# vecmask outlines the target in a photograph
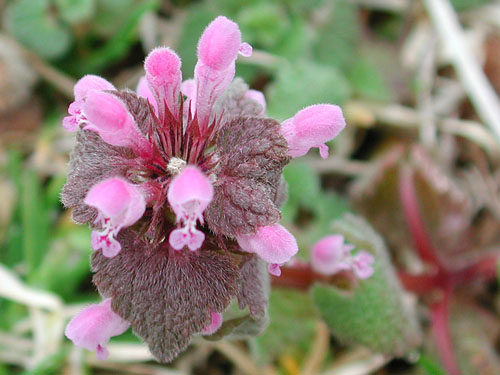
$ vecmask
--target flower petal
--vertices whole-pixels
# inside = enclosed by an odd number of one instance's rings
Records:
[[[289,155],[293,157],[297,157],[305,155],[311,147],[316,147],[320,148],[321,156],[325,159],[328,155],[328,149],[324,143],[336,137],[342,131],[346,124],[340,107],[328,104],[319,104],[307,107],[298,112],[294,117],[283,122],[282,127],[282,134],[287,139],[289,146]]]
[[[219,16],[208,25],[201,37],[198,44],[198,57],[199,61],[208,67],[215,70],[226,70],[232,62],[236,59],[241,43],[241,33],[236,23],[223,16]]]
[[[197,89],[196,106],[196,110],[199,126],[203,128],[207,127],[209,123],[212,107],[217,99],[230,84],[234,77],[235,71],[235,61],[240,50],[244,54],[251,53],[251,47],[246,44],[242,46],[241,39],[241,33],[237,24],[225,17],[219,16],[208,25],[200,39],[198,46],[198,61],[195,68],[195,80]]]
[[[163,103],[166,103],[169,111],[174,117],[178,116],[179,106],[180,88],[182,80],[181,65],[181,61],[177,54],[167,47],[162,47],[154,49],[150,52],[145,61],[146,78],[150,88],[155,97],[161,111],[164,111]]]
[[[221,326],[223,321],[223,317],[221,313],[213,312],[211,312],[211,324],[205,327],[202,332],[203,335],[210,335],[216,332]]]
[[[87,306],[70,321],[65,330],[65,335],[77,346],[93,351],[97,351],[97,355],[99,359],[104,359],[109,355],[105,346],[111,337],[119,335],[123,333],[129,328],[130,324],[122,318],[111,309],[111,299],[105,299],[101,304]]]
[[[136,92],[139,97],[142,97],[148,100],[148,102],[152,105],[155,110],[155,113],[158,114],[158,107],[157,102],[150,88],[149,87],[146,77],[145,76],[140,79],[136,89]]]
[[[143,196],[135,186],[123,179],[117,177],[105,180],[92,187],[85,198],[85,203],[90,206],[97,208],[105,217],[110,219],[113,224],[123,227],[130,226],[140,219],[144,213],[146,204]]]
[[[248,98],[253,100],[260,104],[262,108],[261,114],[264,114],[266,110],[266,100],[264,95],[261,91],[250,89],[252,90],[248,90],[245,94],[245,98]]]
[[[259,227],[255,233],[250,234],[238,235],[237,238],[238,243],[243,250],[252,253],[256,253],[266,262],[274,264],[282,264],[286,262],[294,255],[298,252],[298,246],[296,240],[293,235],[282,226],[278,224],[274,224],[269,226]]]
[[[178,218],[178,219],[185,215],[187,210],[191,209],[196,210],[197,216],[201,214],[212,200],[214,192],[213,187],[209,179],[195,166],[186,166],[179,175],[174,178],[169,187],[167,198]],[[193,206],[189,206],[189,202],[198,202]]]
[[[87,96],[90,91],[95,90],[101,91],[108,90],[115,90],[115,88],[110,82],[103,78],[99,76],[93,75],[85,75],[76,83],[74,87],[74,91],[75,101],[79,101],[83,99]]]
[[[311,252],[311,266],[315,272],[325,275],[332,275],[342,270],[346,270],[350,269],[350,264],[346,262],[347,258],[345,256],[345,252],[344,237],[340,235],[331,235],[323,238],[314,245]]]
[[[142,133],[138,129],[132,116],[122,101],[112,94],[104,92],[92,91],[88,95],[83,107],[83,110],[89,123],[83,128],[85,129],[97,132],[104,141],[111,145],[118,146],[130,147],[138,154],[147,157],[151,155],[151,146]]]
[[[359,279],[366,279],[372,276],[374,272],[373,266],[374,260],[374,256],[370,253],[366,251],[360,251],[355,257],[354,255],[352,267],[355,274]]]

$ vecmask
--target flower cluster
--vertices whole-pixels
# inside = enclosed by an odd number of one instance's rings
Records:
[[[262,266],[275,275],[280,275],[280,269],[298,250],[295,238],[280,224],[280,206],[286,198],[286,186],[281,172],[291,158],[306,154],[312,147],[318,147],[323,158],[329,153],[325,143],[333,138],[346,126],[340,108],[325,103],[308,107],[282,123],[266,117],[264,96],[234,77],[236,55],[250,56],[252,47],[243,41],[237,24],[224,17],[217,17],[205,30],[198,44],[198,58],[193,79],[182,81],[180,58],[170,48],[156,48],[145,59],[145,74],[135,92],[116,90],[112,84],[97,76],[84,76],[74,87],[75,98],[62,125],[69,131],[77,131],[77,143],[71,158],[67,183],[63,189],[62,202],[73,209],[73,219],[79,223],[89,223],[93,230],[91,238],[93,280],[105,300],[101,304],[87,307],[69,323],[66,334],[75,344],[97,352],[100,358],[106,357],[105,345],[111,336],[122,333],[129,325],[148,345],[153,355],[160,361],[169,361],[186,348],[193,335],[214,333],[223,323],[222,314],[234,298],[256,320],[265,317],[268,277]]]

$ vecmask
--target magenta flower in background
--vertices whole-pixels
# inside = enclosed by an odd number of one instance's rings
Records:
[[[73,208],[73,219],[79,223],[89,223],[93,229],[91,243],[94,251],[91,262],[96,286],[106,300],[98,307],[88,307],[68,324],[67,335],[76,344],[105,356],[105,345],[110,337],[121,333],[125,323],[117,328],[116,317],[131,325],[134,332],[148,344],[153,355],[161,362],[170,361],[187,347],[193,335],[212,334],[223,325],[223,313],[234,299],[242,310],[247,307],[254,320],[266,319],[268,279],[265,267],[274,275],[280,275],[280,267],[298,252],[296,239],[280,223],[280,207],[287,194],[281,171],[291,158],[306,154],[313,147],[318,147],[322,156],[327,157],[328,149],[324,143],[335,137],[345,126],[340,107],[324,104],[307,107],[282,124],[265,116],[265,100],[262,93],[252,90],[239,79],[234,80],[236,55],[250,56],[252,48],[242,41],[238,25],[224,17],[217,17],[205,30],[198,44],[198,59],[193,78],[182,82],[180,58],[169,48],[156,48],[145,60],[145,77],[138,82],[137,93],[117,90],[102,78],[90,75],[82,78],[75,86],[75,101],[70,106],[62,125],[69,131],[77,131],[77,144],[71,158],[67,184],[63,189],[62,200],[66,207]],[[370,262],[366,257],[355,260],[352,267],[363,274]]]
[[[342,271],[352,271],[357,278],[362,279],[367,279],[373,275],[373,264],[375,259],[372,254],[364,250],[359,251],[355,254],[352,253],[354,246],[349,244],[345,244],[343,235],[329,235],[317,242],[313,247],[311,253],[311,266],[314,271],[325,276],[330,276]]]

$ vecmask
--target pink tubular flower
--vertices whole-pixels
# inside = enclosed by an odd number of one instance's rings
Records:
[[[374,261],[373,255],[365,251],[361,251],[356,255],[352,256],[353,245],[344,244],[344,237],[340,235],[331,235],[325,237],[316,243],[312,248],[311,261],[311,266],[314,271],[327,276],[332,275],[344,270],[351,270],[360,279],[364,279],[368,278],[373,274],[373,270],[372,266]]]
[[[92,187],[85,198],[85,203],[97,209],[99,213],[95,221],[97,223],[103,227],[103,231],[93,231],[91,237],[91,245],[94,250],[102,249],[104,256],[109,257],[116,256],[121,249],[120,243],[116,240],[116,236],[121,229],[132,225],[141,218],[144,213],[146,206],[145,199],[135,186],[120,178],[112,178],[103,181]]]
[[[106,345],[111,337],[119,335],[123,333],[129,328],[130,324],[114,312],[111,307],[111,299],[107,299],[99,304],[90,305],[85,308],[72,319],[66,327],[65,334],[68,339],[72,340],[75,345],[91,351],[96,351],[96,355],[98,359],[103,360],[107,358],[109,354],[107,350]]]
[[[143,76],[139,81],[136,90],[138,96],[147,99],[149,103],[153,106],[154,109],[156,114],[158,113],[158,106],[155,98],[149,87],[147,80],[145,76]]]
[[[217,331],[221,326],[223,321],[223,317],[222,314],[215,312],[211,312],[211,321],[210,325],[209,325],[203,329],[202,334],[205,335],[211,335]]]
[[[195,68],[195,78],[197,91],[196,102],[196,111],[200,127],[204,128],[208,126],[212,107],[216,100],[229,85],[234,78],[235,70],[235,61],[239,52],[246,57],[252,54],[252,47],[247,43],[241,43],[241,33],[237,24],[223,16],[219,16],[206,28],[198,44],[198,61]]]
[[[282,127],[282,134],[287,139],[289,146],[289,155],[293,157],[297,157],[305,155],[311,147],[318,147],[322,158],[328,158],[328,148],[324,143],[335,138],[346,125],[341,108],[335,105],[325,104],[319,104],[307,107],[296,113],[294,117],[283,122]]]
[[[164,112],[163,106],[166,104],[168,109],[175,118],[178,118],[180,88],[182,80],[181,67],[181,61],[175,52],[166,47],[153,49],[148,56],[145,61],[146,79],[158,105],[163,108],[160,114]]]
[[[253,89],[246,91],[245,97],[253,100],[260,104],[262,108],[261,115],[265,114],[266,110],[266,101],[263,93],[257,90],[251,90]]]
[[[197,220],[203,223],[203,216],[202,214],[213,198],[213,187],[209,180],[200,172],[198,168],[191,166],[187,166],[182,171],[171,183],[169,188],[167,197],[172,208],[176,215],[177,222],[182,223],[183,227],[172,231],[169,238],[169,243],[174,249],[179,250],[186,246],[193,251],[199,249],[203,243],[205,236],[203,232],[199,231],[196,227]]]
[[[134,119],[125,106],[123,102],[111,93],[94,91],[89,93],[84,104],[83,109],[87,119],[87,124],[84,129],[93,131],[99,134],[102,139],[110,145],[128,147],[132,149],[139,155],[149,158],[152,154],[151,146],[144,136],[139,130],[136,125]]]
[[[298,251],[298,246],[294,236],[282,226],[278,224],[274,224],[269,226],[259,227],[255,233],[249,234],[245,234],[237,236],[238,243],[243,250],[252,253],[256,253],[262,259],[271,265],[268,269],[273,275],[277,275],[281,273],[279,266],[289,261]]]
[[[74,90],[75,101],[71,103],[68,109],[70,116],[66,116],[63,120],[63,126],[67,131],[72,132],[78,130],[80,124],[84,123],[86,119],[83,110],[84,101],[89,92],[93,90],[101,91],[108,90],[115,90],[114,86],[106,80],[98,76],[92,75],[86,75],[79,80],[75,85]]]

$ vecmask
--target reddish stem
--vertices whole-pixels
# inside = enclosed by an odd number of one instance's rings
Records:
[[[431,290],[442,289],[443,282],[444,280],[442,274],[437,273],[435,274],[421,274],[417,275],[408,273],[403,271],[399,271],[398,275],[405,289],[418,294],[423,294],[433,291]]]
[[[451,274],[451,279],[454,285],[466,284],[466,283],[471,281],[480,279],[485,280],[493,280],[497,278],[498,274],[498,263],[500,256],[499,254],[489,254],[475,263],[455,272]]]
[[[459,375],[460,373],[453,347],[449,323],[449,300],[451,292],[451,288],[447,288],[444,292],[443,298],[438,302],[431,306],[431,329],[442,361],[447,375]]]
[[[272,275],[272,282],[273,286],[278,286],[298,289],[302,290],[306,290],[312,285],[316,278],[315,275],[311,269],[308,264],[299,264],[301,265],[289,266],[285,266],[281,268],[281,276],[277,277]]]
[[[419,207],[417,195],[414,184],[412,171],[408,168],[403,168],[400,173],[400,179],[399,190],[400,198],[409,230],[410,230],[415,247],[422,260],[436,266],[439,270],[441,272],[445,271],[445,268],[438,256],[431,242],[422,219]]]

